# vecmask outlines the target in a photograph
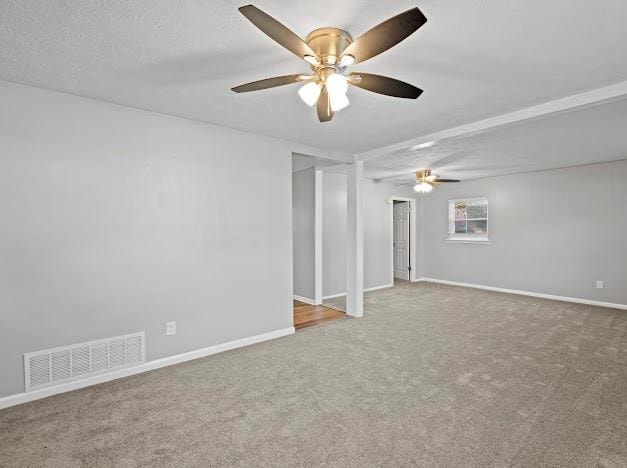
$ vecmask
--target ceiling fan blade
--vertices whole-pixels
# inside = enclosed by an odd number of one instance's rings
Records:
[[[269,78],[260,80],[234,87],[232,91],[239,93],[262,90],[266,89],[290,84],[298,82],[306,81],[310,79],[307,75],[297,74],[292,75],[288,75]],[[312,74],[311,78],[313,78]]]
[[[354,63],[358,63],[363,62],[391,48],[402,41],[426,23],[427,19],[419,9],[416,7],[391,18],[383,22],[369,30],[360,36],[343,51],[342,55],[352,55],[355,59]]]
[[[326,85],[322,86],[320,95],[317,102],[317,111],[318,117],[320,122],[326,122],[330,121],[333,117],[334,113],[331,109],[329,95],[327,90]]]
[[[440,183],[445,183],[460,182],[460,180],[450,179],[442,179],[436,178],[429,182]]]
[[[253,5],[247,5],[239,8],[240,12],[259,29],[282,46],[301,58],[301,59],[308,55],[313,57],[317,57],[316,53],[312,50],[310,46],[306,43],[297,35],[281,23]]]
[[[417,99],[424,91],[412,85],[396,79],[384,76],[374,74],[354,72],[348,76],[354,79],[349,79],[349,83],[366,90],[380,94],[396,97],[412,99]]]
[[[394,183],[394,186],[400,186],[415,185],[416,183],[416,181],[406,181],[408,182],[404,182]]]

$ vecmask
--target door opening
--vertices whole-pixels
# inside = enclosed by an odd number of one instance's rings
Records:
[[[416,207],[416,200],[412,198],[400,197],[393,196],[388,199],[388,203],[390,207],[389,216],[390,235],[391,239],[390,246],[390,285],[394,285],[396,280],[400,280],[412,282],[417,280],[420,272],[416,270],[416,264],[420,264],[419,255],[419,245],[416,241],[417,230]]]
[[[394,280],[399,279],[409,281],[411,270],[411,238],[410,234],[411,216],[410,203],[407,201],[393,200],[393,276]]]

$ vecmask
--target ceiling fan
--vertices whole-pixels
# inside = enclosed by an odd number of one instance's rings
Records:
[[[305,103],[310,106],[317,105],[317,114],[320,122],[328,122],[333,118],[334,114],[350,104],[346,94],[349,84],[373,92],[389,96],[412,99],[418,98],[423,91],[410,84],[388,77],[374,74],[354,72],[346,74],[347,67],[363,62],[389,49],[402,41],[426,23],[427,19],[418,8],[413,8],[389,19],[369,30],[354,40],[349,33],[341,29],[328,27],[314,30],[303,40],[288,28],[252,4],[238,8],[240,12],[264,33],[281,45],[311,65],[312,74],[295,74],[270,78],[248,83],[231,89],[237,93],[261,90],[294,83],[305,83],[298,92]]]
[[[432,174],[432,170],[427,169],[415,171],[416,181],[410,183],[414,185],[414,190],[419,193],[430,193],[434,186],[440,183],[447,183],[460,182],[460,180],[454,179],[448,179],[440,178],[436,175]],[[401,185],[407,185],[406,183]]]

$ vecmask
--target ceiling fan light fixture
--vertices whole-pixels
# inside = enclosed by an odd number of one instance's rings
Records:
[[[326,87],[329,94],[331,109],[335,112],[343,109],[349,105],[349,101],[346,95],[348,88],[348,82],[346,77],[337,73],[331,73],[326,79]]]
[[[351,103],[344,92],[340,94],[331,94],[329,95],[331,111],[337,112],[347,107]]]
[[[419,193],[428,193],[433,190],[433,186],[427,182],[419,182],[421,183],[417,183],[414,187],[414,190]]]
[[[326,81],[326,85],[330,95],[334,95],[345,94],[348,89],[348,83],[346,77],[337,73],[333,73],[327,77]]]
[[[354,64],[356,58],[352,55],[348,54],[343,56],[342,57],[339,64],[343,67],[346,67]]]
[[[358,63],[362,63],[388,50],[403,41],[426,23],[427,19],[416,6],[382,22],[365,32],[355,39],[347,31],[332,27],[319,28],[312,31],[303,39],[270,15],[253,5],[248,4],[238,8],[241,14],[262,32],[281,46],[309,64],[314,75],[310,78],[305,75],[296,74],[280,76],[259,80],[231,88],[234,93],[241,93],[263,90],[314,79],[316,84],[303,86],[298,92],[302,99],[310,106],[317,104],[317,115],[320,122],[329,122],[333,117],[333,112],[345,108],[349,103],[346,93],[349,84],[374,93],[394,97],[409,99],[417,99],[423,91],[413,85],[385,76],[367,73],[351,73],[348,78],[344,74],[348,66]]]
[[[298,93],[302,100],[310,107],[316,104],[321,92],[321,84],[314,82],[309,82],[303,86],[299,89]]]

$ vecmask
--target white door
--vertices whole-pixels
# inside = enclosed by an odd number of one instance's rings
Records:
[[[409,237],[409,217],[410,215],[409,202],[394,202],[393,209],[393,255],[394,277],[405,280],[409,280],[409,256],[410,252]]]

